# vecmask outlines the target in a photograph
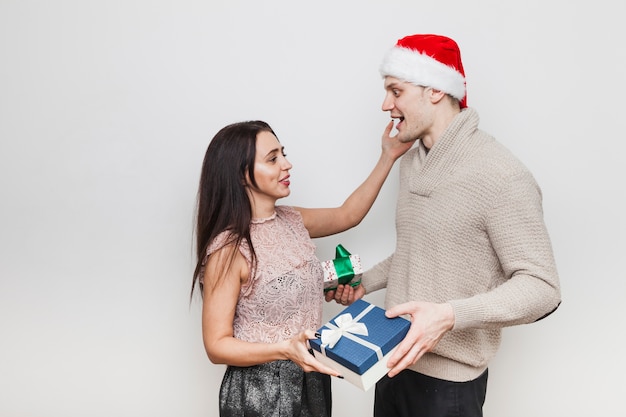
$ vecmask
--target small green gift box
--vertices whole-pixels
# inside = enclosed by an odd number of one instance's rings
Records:
[[[339,284],[344,285],[348,284],[354,287],[360,284],[363,271],[359,255],[353,255],[340,244],[336,248],[335,259],[325,261],[321,262],[324,274],[324,292],[336,289]]]

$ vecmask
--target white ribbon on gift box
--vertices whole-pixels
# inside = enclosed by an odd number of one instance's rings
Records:
[[[368,330],[365,324],[358,321],[375,307],[370,304],[360,313],[353,319],[350,313],[346,313],[339,316],[335,319],[336,326],[331,323],[325,324],[329,329],[322,330],[321,337],[321,353],[326,355],[326,346],[332,349],[342,336],[344,336],[360,344],[369,348],[375,352],[379,360],[383,357],[380,347],[374,344],[355,336],[355,334],[368,336]]]

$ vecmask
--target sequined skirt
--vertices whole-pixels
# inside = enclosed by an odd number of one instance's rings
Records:
[[[220,390],[220,417],[330,417],[332,402],[330,376],[314,372],[306,373],[298,365],[290,361],[282,360],[249,367],[240,367],[228,366],[225,373]]]

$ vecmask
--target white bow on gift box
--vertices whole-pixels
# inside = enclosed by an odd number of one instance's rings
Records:
[[[352,318],[351,314],[346,313],[337,317],[335,320],[336,327],[332,329],[323,329],[321,335],[321,341],[323,345],[327,345],[332,349],[342,336],[350,334],[355,334],[368,336],[368,330],[365,324],[357,321]]]

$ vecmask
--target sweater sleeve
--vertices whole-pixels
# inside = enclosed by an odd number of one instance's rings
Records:
[[[551,244],[543,219],[541,191],[532,176],[527,170],[513,174],[504,184],[485,220],[488,236],[501,265],[504,281],[487,292],[469,298],[449,301],[455,312],[455,330],[474,327],[483,328],[496,328],[528,323],[538,320],[548,315],[558,307],[561,301],[560,286]]]
[[[393,255],[391,255],[368,270],[363,273],[362,280],[361,282],[366,291],[366,293],[370,293],[384,288],[387,286],[387,278],[389,275],[389,269],[391,264],[391,260]]]

